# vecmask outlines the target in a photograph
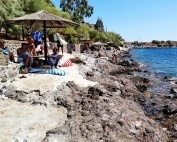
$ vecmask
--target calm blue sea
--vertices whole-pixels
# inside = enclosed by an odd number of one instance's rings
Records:
[[[143,64],[149,68],[154,72],[158,74],[160,74],[173,77],[177,77],[177,48],[157,48],[159,49],[153,48],[155,49],[132,49],[131,52],[132,55],[134,60]]]

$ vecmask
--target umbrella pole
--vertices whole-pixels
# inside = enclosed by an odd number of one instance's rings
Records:
[[[24,27],[22,25],[22,36],[24,42]]]
[[[47,49],[46,36],[46,21],[43,22],[44,30],[44,48],[45,60],[45,64],[47,64]]]

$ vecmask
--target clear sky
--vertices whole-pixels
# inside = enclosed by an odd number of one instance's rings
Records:
[[[95,23],[98,17],[102,18],[104,25],[105,29],[107,27],[108,32],[109,31],[113,31],[118,33],[127,41],[133,41],[137,40],[144,41],[152,41],[153,39],[158,40],[176,40],[177,42],[177,0],[108,0],[88,0],[90,5],[94,6],[94,14],[89,18],[85,19],[85,21],[91,23]],[[52,0],[58,7],[60,0]]]

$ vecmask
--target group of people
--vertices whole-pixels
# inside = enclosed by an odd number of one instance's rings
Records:
[[[27,44],[25,43],[22,44],[21,49],[20,47],[17,51],[18,58],[18,62],[22,62],[26,68],[30,69],[32,64],[37,62],[36,57],[37,56],[44,53],[44,39],[42,35],[42,33],[38,32],[33,32],[32,34],[27,37]],[[57,67],[58,62],[61,57],[58,53],[60,48],[61,48],[62,54],[63,57],[63,46],[67,44],[67,43],[60,34],[56,33],[57,34],[53,34],[54,39],[53,41],[57,43],[57,46],[55,47],[53,47],[53,52],[50,56],[49,53],[49,49],[50,47],[49,40],[48,36],[46,36],[47,48],[48,60],[48,64],[51,65],[52,69],[53,67]],[[32,57],[36,56],[35,57],[35,58]]]
[[[20,48],[17,49],[17,62],[21,64],[25,68],[28,70],[30,70],[36,59],[39,59],[39,54],[43,54],[44,48],[44,39],[41,33],[40,32],[36,32],[27,36],[26,40],[28,41],[26,43],[22,43]],[[60,58],[63,56],[63,46],[67,45],[67,43],[64,39],[60,34],[57,33],[53,35],[56,45],[57,46],[52,47],[53,53],[48,52],[50,47],[49,40],[48,36],[46,36],[47,47],[48,61],[47,63],[51,66],[51,68],[55,67],[56,69]],[[15,59],[14,53],[10,51],[8,47],[5,46],[5,42],[2,40],[0,40],[0,50],[1,50],[3,54],[8,56],[9,61],[14,62],[16,62]],[[62,55],[59,55],[59,51],[61,47]]]

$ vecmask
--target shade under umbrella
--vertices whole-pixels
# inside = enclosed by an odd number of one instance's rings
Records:
[[[80,25],[70,20],[66,19],[60,17],[49,13],[45,11],[38,11],[38,12],[22,16],[22,17],[15,18],[7,21],[9,22],[9,23],[18,25],[33,26],[37,25],[45,27],[44,28],[44,46],[45,58],[45,62],[47,62],[47,51],[46,34],[46,28],[65,28],[71,26],[78,26]]]

